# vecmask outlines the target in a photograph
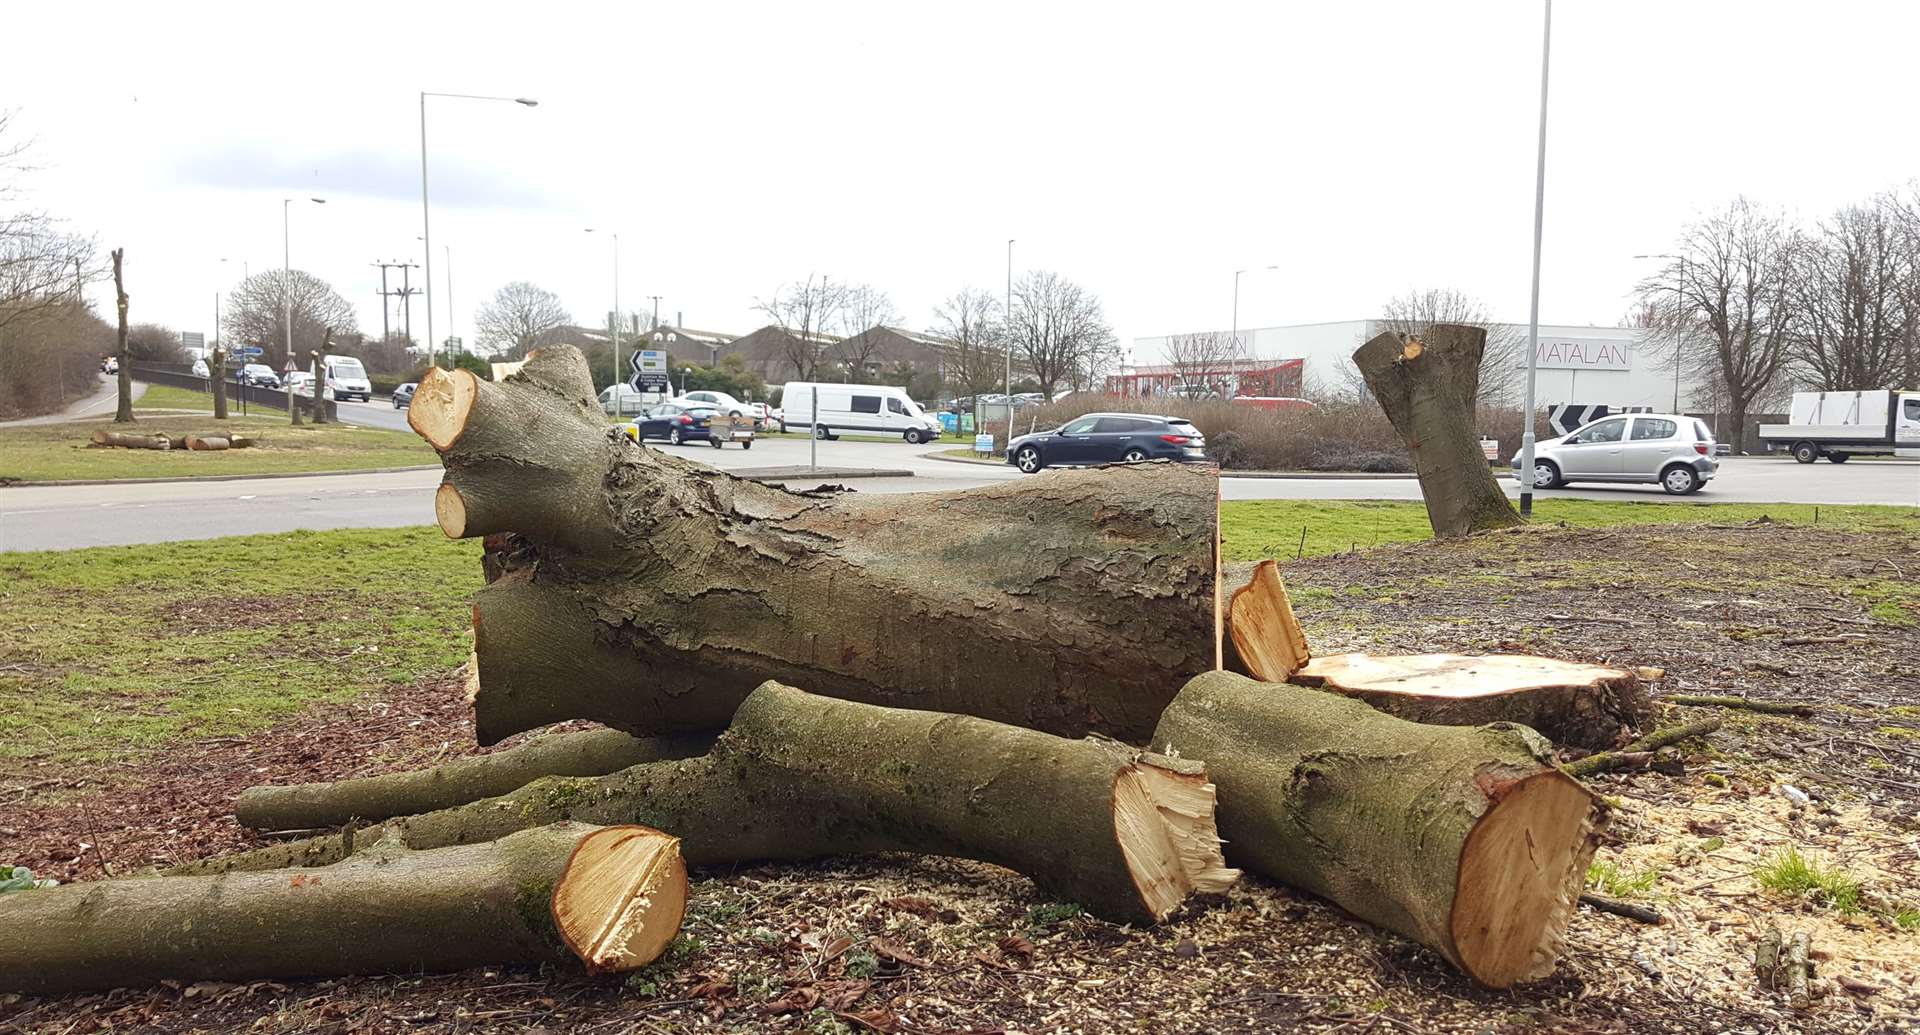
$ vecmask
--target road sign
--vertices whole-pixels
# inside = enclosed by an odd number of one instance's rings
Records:
[[[234,355],[249,358],[258,357],[264,354],[263,348],[255,346],[242,346],[234,349]]]
[[[668,354],[662,350],[636,350],[629,361],[635,374],[631,382],[640,391],[655,392],[669,392],[671,387]]]
[[[181,344],[183,348],[199,349],[205,346],[204,334],[200,332],[181,332]]]

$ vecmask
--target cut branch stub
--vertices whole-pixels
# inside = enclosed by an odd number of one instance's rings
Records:
[[[550,902],[553,919],[560,936],[592,973],[618,973],[640,968],[660,957],[678,931],[684,916],[688,885],[679,839],[642,826],[619,826],[600,829],[578,840],[561,879],[556,883]]]
[[[1296,684],[1333,690],[1410,721],[1446,725],[1478,725],[1497,721],[1524,724],[1556,742],[1588,748],[1613,747],[1650,715],[1651,706],[1638,679],[1626,670],[1525,655],[1468,656],[1449,654],[1386,656],[1343,654],[1314,658],[1290,678]]]
[[[1152,743],[1162,750],[1205,759],[1220,796],[1219,826],[1232,863],[1333,901],[1353,914],[1432,947],[1476,980],[1496,988],[1548,973],[1558,959],[1595,844],[1600,808],[1592,794],[1550,762],[1547,743],[1529,729],[1506,724],[1469,728],[1422,725],[1397,719],[1340,695],[1257,682],[1234,673],[1206,673],[1188,682],[1163,716]]]
[[[1208,466],[1156,463],[1056,472],[964,492],[888,496],[786,492],[642,447],[609,429],[577,349],[536,350],[521,370],[496,384],[459,370],[423,376],[408,421],[440,451],[447,475],[435,501],[438,521],[451,537],[483,537],[511,531],[514,550],[487,554],[491,582],[476,595],[477,733],[483,743],[566,719],[589,719],[642,736],[718,729],[753,688],[772,678],[834,697],[984,717],[1068,736],[1096,732],[1142,742],[1182,679],[1214,664],[1216,472]]]
[[[1276,563],[1270,559],[1259,562],[1253,570],[1248,582],[1233,592],[1229,609],[1229,630],[1236,653],[1250,675],[1269,682],[1284,682],[1312,658],[1306,638],[1293,611]]]

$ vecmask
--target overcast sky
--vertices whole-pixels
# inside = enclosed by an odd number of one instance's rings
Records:
[[[380,331],[377,260],[421,259],[419,90],[534,96],[540,106],[429,100],[434,246],[452,248],[454,330],[471,338],[472,312],[504,282],[525,278],[557,292],[581,322],[597,322],[613,302],[611,242],[587,226],[621,233],[621,301],[632,308],[655,293],[691,327],[743,332],[761,324],[754,302],[812,271],[883,287],[913,327],[927,327],[938,300],[966,284],[1001,291],[1012,237],[1015,269],[1052,268],[1098,293],[1121,339],[1229,325],[1235,268],[1242,268],[1240,326],[1362,318],[1403,290],[1446,285],[1482,298],[1501,319],[1527,319],[1541,15],[1539,0],[1236,4],[816,3],[192,4],[9,4],[0,103],[37,142],[33,201],[126,253],[133,318],[211,332],[214,293],[281,260],[281,198],[327,197],[292,209],[292,264],[326,278],[360,307],[362,331]],[[1555,8],[1542,322],[1614,323],[1647,264],[1631,256],[1668,248],[1681,222],[1742,192],[1808,218],[1920,175],[1918,3],[1562,0]],[[447,334],[444,254],[435,255],[437,333]]]

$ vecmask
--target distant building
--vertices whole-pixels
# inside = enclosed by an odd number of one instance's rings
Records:
[[[1171,364],[1133,366],[1105,379],[1105,392],[1134,399],[1170,395],[1184,383],[1201,384],[1223,396],[1298,397],[1303,392],[1302,375],[1304,360],[1244,359],[1221,364],[1206,370],[1191,369],[1184,371]]]
[[[679,363],[706,366],[716,365],[738,339],[738,335],[722,332],[706,331],[674,326],[659,326],[648,332],[646,347],[666,351],[673,360]]]

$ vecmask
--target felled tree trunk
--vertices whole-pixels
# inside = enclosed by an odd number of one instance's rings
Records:
[[[544,776],[603,776],[645,762],[692,757],[707,752],[715,738],[705,735],[638,739],[618,730],[599,729],[548,735],[519,746],[426,769],[324,783],[253,787],[240,794],[234,813],[241,824],[260,831],[302,830],[371,822],[438,810],[509,793]]]
[[[480,844],[420,851],[382,844],[327,870],[233,872],[217,876],[122,879],[0,895],[0,991],[47,994],[150,984],[163,980],[237,980],[453,970],[486,964],[582,961],[595,972],[631,970],[657,958],[680,927],[686,895],[686,876],[674,838],[643,828],[555,824]]]
[[[98,429],[89,437],[94,445],[122,448],[157,450],[163,451],[173,448],[174,444],[168,436],[163,434],[150,435],[141,435]]]
[[[966,716],[888,708],[824,698],[770,681],[749,696],[708,756],[643,765],[597,779],[546,778],[503,797],[338,835],[281,845],[181,867],[175,873],[299,866],[330,866],[370,840],[388,840],[418,849],[495,838],[524,827],[563,820],[642,823],[682,837],[687,860],[695,865],[803,859],[891,851],[951,855],[1000,864],[1028,876],[1044,889],[1117,921],[1150,922],[1164,917],[1193,893],[1224,891],[1238,875],[1223,865],[1213,819],[1213,789],[1202,766],[1139,753],[1104,739],[1071,740]]]
[[[185,439],[185,445],[189,450],[200,451],[220,451],[232,448],[230,440],[224,436],[210,436],[188,435]]]
[[[1260,683],[1235,673],[1198,675],[1183,688],[1161,720],[1153,745],[1184,757],[1205,759],[1220,796],[1219,827],[1233,864],[1324,897],[1363,919],[1407,936],[1433,949],[1484,985],[1499,988],[1548,973],[1557,961],[1594,846],[1600,806],[1587,790],[1552,764],[1545,741],[1521,726],[1445,727],[1407,723],[1337,694]]]
[[[608,428],[580,352],[566,346],[536,351],[519,372],[495,384],[461,370],[428,372],[409,407],[409,424],[441,453],[447,474],[435,497],[438,523],[455,539],[513,531],[522,547],[513,567],[475,596],[476,726],[482,744],[562,719],[584,718],[644,735],[720,728],[747,692],[773,678],[827,695],[881,704],[970,714],[1069,736],[1095,731],[1140,742],[1182,679],[1213,664],[1215,473],[1207,467],[1154,463],[1055,473],[962,493],[897,496],[793,492],[749,482],[637,445]]]
[[[1499,487],[1479,446],[1474,420],[1479,370],[1486,338],[1485,328],[1443,324],[1430,327],[1424,340],[1384,331],[1366,343],[1352,355],[1368,386],[1411,453],[1434,534],[1443,537],[1461,536],[1479,530],[1516,525],[1522,521]]]

